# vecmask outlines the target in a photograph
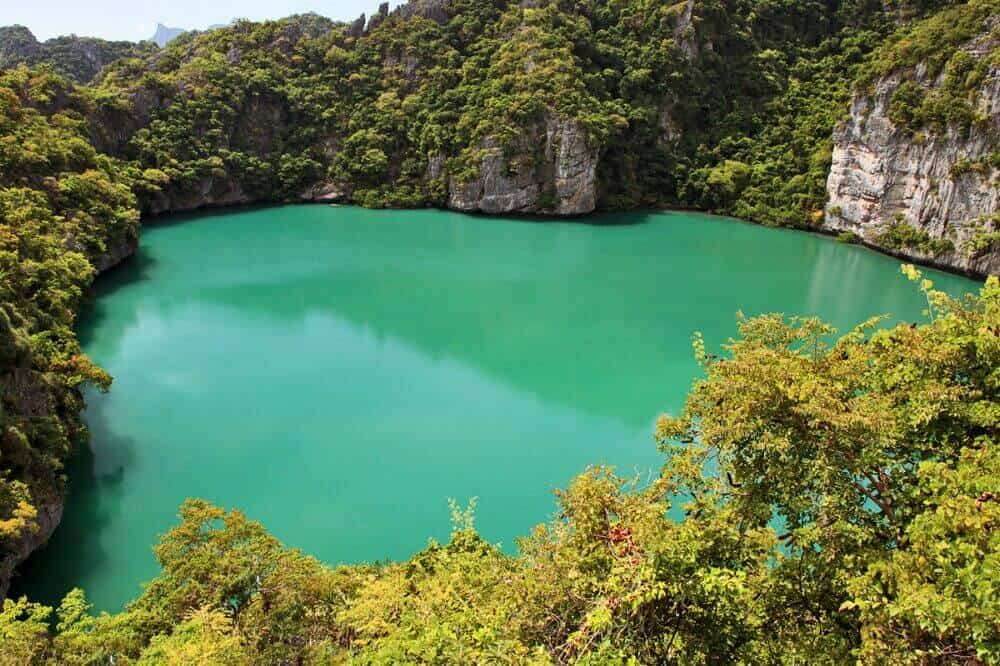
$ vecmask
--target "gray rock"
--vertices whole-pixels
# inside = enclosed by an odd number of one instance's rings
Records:
[[[660,134],[657,140],[658,145],[662,148],[670,147],[677,143],[682,137],[682,130],[680,122],[675,117],[675,99],[669,98],[661,104],[658,114],[657,125],[660,130]]]
[[[217,207],[247,204],[253,201],[233,178],[228,176],[221,178],[208,177],[199,182],[197,186],[191,189],[182,191],[171,191],[167,193],[159,193],[148,202],[146,213],[153,215],[187,211],[208,207]]]
[[[913,135],[887,117],[891,96],[904,79],[899,71],[877,81],[871,91],[858,92],[853,99],[849,118],[835,129],[832,166],[827,183],[827,202],[824,225],[828,231],[850,231],[867,243],[915,260],[982,275],[1000,273],[1000,248],[995,247],[973,254],[968,242],[980,231],[992,229],[987,219],[1000,210],[999,172],[993,168],[955,172],[952,167],[961,162],[987,164],[987,156],[997,149],[993,137],[1000,136],[1000,69],[993,65],[977,93],[979,110],[989,121],[989,128],[973,127],[966,137],[954,126],[939,134],[929,130]],[[913,248],[890,248],[879,245],[878,233],[900,220],[935,239],[951,240],[956,250],[933,255]],[[930,91],[943,84],[943,74],[929,79],[923,66],[913,73],[918,84]],[[981,37],[965,47],[975,56],[985,51]]]
[[[320,183],[306,189],[299,195],[299,199],[306,202],[325,203],[337,203],[345,201],[347,198],[348,189],[338,184],[332,183]]]
[[[546,158],[554,161],[554,181],[557,204],[554,212],[560,215],[577,215],[592,212],[596,206],[596,171],[599,158],[599,150],[589,147],[585,130],[576,120],[562,120],[554,123],[550,121],[547,126]]]
[[[707,42],[703,45],[699,45],[693,20],[695,8],[695,0],[687,0],[685,7],[674,29],[675,44],[687,60],[695,60],[700,54],[702,46],[708,51],[714,50],[711,42]]]
[[[444,167],[447,157],[442,153],[436,153],[429,156],[424,178],[428,181],[440,179],[442,176],[444,171]]]
[[[138,246],[139,241],[138,237],[126,239],[109,248],[107,252],[97,260],[95,268],[99,273],[103,273],[117,266],[134,254]]]
[[[383,22],[389,15],[389,2],[384,2],[379,7],[378,13],[372,16],[369,20],[366,28],[366,32],[369,32],[373,30]]]
[[[589,145],[584,129],[577,120],[557,118],[549,114],[542,121],[524,129],[513,151],[507,153],[490,137],[480,144],[481,161],[479,177],[469,181],[451,180],[448,204],[450,208],[468,212],[476,211],[491,214],[514,213],[553,215],[579,215],[592,212],[596,206],[596,171],[600,150]]]
[[[356,39],[363,37],[367,20],[366,16],[363,12],[355,21],[351,23],[346,32],[347,36]]]
[[[60,496],[55,496],[37,504],[38,514],[36,520],[37,527],[35,531],[13,544],[5,556],[0,559],[0,603],[6,597],[10,584],[10,580],[18,566],[23,562],[36,550],[44,545],[50,538],[61,521],[64,507],[64,498]]]
[[[404,20],[408,20],[417,16],[431,20],[441,24],[447,23],[450,17],[450,10],[451,0],[410,0],[409,2],[397,8],[394,12]]]

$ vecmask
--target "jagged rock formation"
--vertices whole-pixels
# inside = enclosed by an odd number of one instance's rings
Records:
[[[359,39],[364,35],[365,27],[367,23],[366,15],[363,12],[359,17],[348,26],[346,33],[347,36],[355,39]]]
[[[490,214],[525,213],[564,215],[578,215],[592,212],[596,206],[596,172],[599,155],[597,150],[589,146],[584,130],[577,121],[548,116],[542,123],[524,130],[514,151],[506,152],[490,137],[479,146],[482,154],[479,177],[466,181],[451,179],[448,206],[456,210],[470,212],[476,211]]]
[[[379,7],[378,12],[369,19],[366,29],[369,32],[376,28],[389,16],[390,10],[390,6],[388,2],[382,2]]]
[[[854,95],[849,118],[835,131],[833,159],[827,186],[828,200],[824,225],[827,230],[853,233],[864,242],[902,256],[940,266],[982,275],[1000,273],[1000,245],[990,236],[1000,229],[1000,172],[997,157],[1000,143],[1000,67],[990,65],[981,85],[971,92],[975,100],[973,107],[983,121],[972,123],[967,130],[953,124],[938,132],[928,128],[916,131],[891,120],[893,97],[908,80],[909,72],[897,72],[877,80],[872,88]],[[940,90],[946,80],[944,71],[932,76],[922,64],[911,75],[926,95]],[[988,28],[983,35],[965,46],[964,51],[981,60],[996,46]]]
[[[58,72],[80,83],[90,82],[108,64],[121,58],[150,55],[156,48],[149,42],[137,43],[122,41],[110,41],[94,38],[69,35],[38,42],[29,29],[23,26],[15,25],[0,28],[0,69],[24,64],[31,66],[47,63],[52,65]]]
[[[416,16],[418,16],[443,24],[447,22],[449,18],[449,7],[452,0],[409,0],[411,1],[396,8],[395,13],[404,20],[408,20]]]
[[[300,194],[299,199],[304,202],[323,203],[337,203],[347,200],[347,192],[344,187],[333,183],[320,183],[305,190]]]
[[[696,32],[693,22],[695,10],[695,0],[686,0],[683,6],[683,11],[674,28],[674,37],[682,54],[689,60],[693,60],[698,57],[702,48],[712,51],[711,41],[700,44],[696,37]]]
[[[0,27],[0,66],[9,66],[15,63],[23,62],[28,63],[34,62],[41,57],[42,47],[28,28],[18,25]]]

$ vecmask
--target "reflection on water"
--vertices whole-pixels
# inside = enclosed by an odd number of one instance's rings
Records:
[[[611,225],[512,222],[431,211],[381,212],[326,207],[288,207],[209,215],[197,222],[150,228],[136,259],[100,281],[99,298],[79,328],[87,351],[117,378],[110,395],[91,395],[87,418],[93,433],[92,448],[74,461],[66,519],[50,545],[25,567],[19,590],[52,603],[73,586],[82,586],[99,609],[118,609],[156,570],[150,547],[173,524],[179,503],[192,495],[247,512],[287,543],[331,562],[407,557],[432,537],[447,537],[447,498],[480,497],[477,524],[487,538],[514,550],[513,538],[553,513],[552,489],[563,486],[588,464],[608,463],[630,472],[651,473],[661,465],[649,433],[658,412],[678,410],[697,370],[690,351],[691,334],[701,330],[712,346],[735,334],[735,311],[821,315],[844,330],[877,312],[908,320],[921,316],[922,297],[898,275],[898,262],[826,239],[690,214],[615,216]],[[972,282],[944,275],[935,278],[952,292],[976,287]]]

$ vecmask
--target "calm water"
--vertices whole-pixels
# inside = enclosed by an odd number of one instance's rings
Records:
[[[647,475],[661,464],[650,435],[657,414],[678,409],[697,371],[689,341],[696,330],[714,347],[735,333],[735,312],[821,315],[844,330],[874,313],[921,319],[922,296],[899,275],[899,261],[817,236],[758,227],[695,214],[641,214],[604,218],[610,225],[505,221],[438,212],[381,212],[317,206],[276,208],[206,215],[146,229],[140,254],[99,283],[99,299],[79,327],[86,350],[116,378],[110,395],[92,395],[86,417],[93,433],[92,447],[71,466],[71,493],[63,525],[48,546],[26,566],[17,592],[54,603],[73,586],[83,587],[98,609],[117,610],[157,573],[150,546],[174,523],[179,503],[193,496],[245,511],[285,542],[331,563],[406,557],[449,532],[448,498],[479,497],[477,524],[486,538],[514,550],[513,538],[554,513],[553,492],[593,462]],[[939,285],[956,294],[978,285],[953,276],[933,274]]]

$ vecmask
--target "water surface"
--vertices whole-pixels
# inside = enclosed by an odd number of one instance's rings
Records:
[[[599,218],[603,225],[487,219],[436,211],[382,212],[312,205],[200,215],[146,228],[137,257],[99,282],[97,302],[80,323],[81,338],[88,353],[116,378],[110,395],[90,395],[86,417],[93,434],[91,448],[73,462],[66,520],[49,545],[26,566],[16,591],[53,604],[71,587],[83,587],[98,610],[118,610],[158,571],[150,549],[175,520],[178,506],[186,497],[201,497],[261,520],[282,541],[332,563],[408,557],[433,538],[446,539],[449,529],[447,500],[478,497],[477,525],[486,538],[514,551],[514,538],[554,513],[553,492],[590,464],[607,463],[626,473],[650,474],[662,464],[649,433],[659,412],[677,412],[697,372],[689,343],[696,330],[714,347],[735,333],[736,312],[820,315],[844,330],[877,312],[908,320],[922,319],[923,297],[899,275],[899,261],[829,239],[688,213],[638,214]],[[960,278],[933,272],[937,284],[955,294],[978,286]]]

